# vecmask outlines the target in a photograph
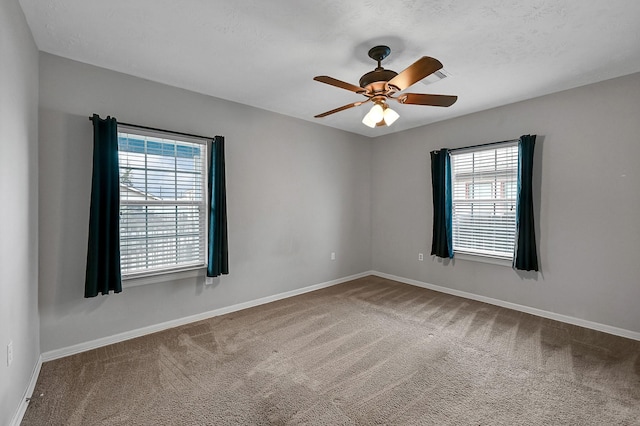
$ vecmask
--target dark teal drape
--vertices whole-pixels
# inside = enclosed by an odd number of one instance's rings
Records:
[[[88,246],[85,287],[85,297],[95,297],[100,293],[104,295],[112,291],[118,293],[122,291],[120,261],[119,220],[119,176],[117,122],[115,118],[108,117],[103,120],[94,114],[92,118],[94,131],[93,164]]]
[[[530,270],[538,271],[534,218],[533,193],[533,163],[536,135],[522,135],[519,141],[518,181],[517,186],[516,223],[516,232],[513,265],[513,269],[532,271]]]
[[[210,202],[209,219],[208,254],[207,277],[213,277],[229,273],[228,258],[227,218],[226,203],[225,163],[224,154],[224,137],[220,136],[216,136],[213,142],[211,151],[209,173],[208,190]]]
[[[443,258],[453,258],[452,229],[452,205],[451,182],[450,157],[448,150],[442,148],[440,151],[431,151],[431,163],[433,206],[433,234],[431,254]]]

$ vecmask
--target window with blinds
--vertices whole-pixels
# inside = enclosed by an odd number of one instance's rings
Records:
[[[457,150],[451,153],[453,245],[454,252],[506,259],[513,259],[516,213],[518,154],[517,140],[483,147]]]
[[[120,177],[120,234],[121,268],[124,277],[133,277],[194,267],[204,266],[206,257],[206,141],[119,125],[118,138]]]

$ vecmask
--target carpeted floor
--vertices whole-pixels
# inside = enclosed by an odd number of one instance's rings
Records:
[[[199,322],[45,363],[22,425],[370,425],[640,425],[640,342],[634,341],[375,277],[368,277],[326,289]]]

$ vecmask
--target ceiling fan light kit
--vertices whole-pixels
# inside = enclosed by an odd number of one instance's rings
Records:
[[[367,126],[372,128],[385,125],[389,126],[395,122],[399,118],[399,114],[388,106],[387,104],[381,101],[376,103],[371,109],[364,117],[362,121]]]
[[[389,126],[399,118],[399,114],[388,106],[387,101],[394,100],[402,104],[448,107],[456,102],[458,96],[406,93],[393,96],[441,69],[443,65],[436,59],[424,56],[400,73],[385,69],[381,65],[381,61],[390,54],[390,48],[386,46],[376,46],[369,50],[368,55],[377,62],[377,67],[360,78],[358,86],[327,76],[315,76],[314,80],[363,95],[368,99],[362,101],[351,103],[315,116],[315,118],[321,118],[371,101],[375,104],[362,120],[364,124],[372,128],[385,125]]]

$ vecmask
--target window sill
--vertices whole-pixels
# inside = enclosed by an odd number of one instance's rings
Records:
[[[492,264],[512,268],[512,260],[510,259],[501,258],[486,256],[471,254],[467,253],[455,252],[454,255],[454,259],[469,261]]]
[[[193,268],[176,271],[169,271],[141,276],[127,277],[123,277],[122,281],[123,285],[123,288],[128,288],[151,284],[155,284],[164,282],[190,278],[203,277],[206,275],[206,266],[199,266]]]

